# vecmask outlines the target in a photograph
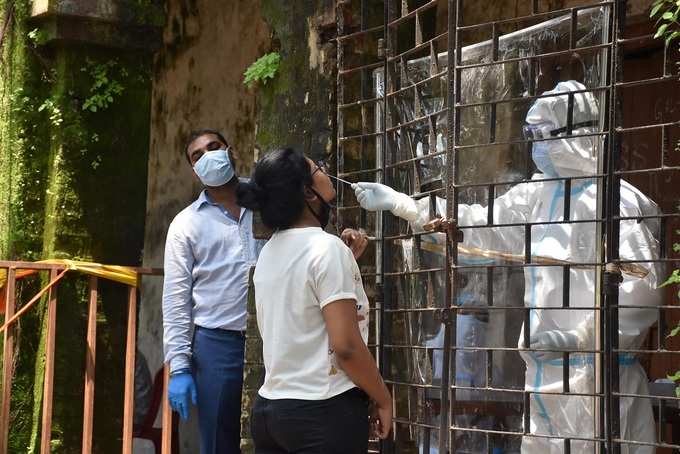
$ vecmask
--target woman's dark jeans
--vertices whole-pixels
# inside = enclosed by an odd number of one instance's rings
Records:
[[[368,413],[369,400],[366,394],[357,387],[329,399],[317,401],[290,399],[268,400],[258,396],[252,410],[251,428],[256,454],[282,454],[286,453],[307,454],[366,454],[368,447],[368,434],[369,430]]]

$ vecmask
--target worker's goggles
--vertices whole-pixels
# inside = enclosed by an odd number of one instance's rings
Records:
[[[567,132],[567,126],[564,127],[553,129],[550,124],[541,123],[537,124],[525,124],[522,129],[524,139],[529,140],[539,140],[557,137]],[[597,121],[587,121],[585,122],[574,123],[572,126],[572,131],[582,128],[597,126]]]

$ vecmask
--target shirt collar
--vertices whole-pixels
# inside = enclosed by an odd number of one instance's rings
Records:
[[[203,205],[208,204],[216,206],[217,204],[212,201],[208,195],[206,189],[202,190],[197,199],[195,203],[195,208],[197,212]]]
[[[195,211],[199,211],[203,206],[207,205],[211,205],[219,208],[221,211],[226,213],[226,211],[220,204],[213,202],[205,189],[201,191],[198,197],[194,203],[194,207]],[[239,218],[242,218],[244,214],[249,210],[241,206]],[[227,216],[231,217],[230,215]]]

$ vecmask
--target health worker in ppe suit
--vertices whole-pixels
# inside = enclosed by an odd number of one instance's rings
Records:
[[[532,351],[520,352],[526,363],[526,390],[536,392],[531,394],[530,409],[531,433],[550,437],[523,437],[522,453],[563,453],[565,437],[590,438],[595,436],[594,425],[597,418],[594,398],[575,394],[594,394],[596,381],[594,353],[573,353],[569,355],[569,395],[541,393],[563,393],[563,351],[597,350],[595,310],[539,310],[545,307],[561,307],[563,303],[563,266],[533,266],[525,268],[525,305],[530,308],[530,338]],[[526,117],[525,136],[532,141],[532,157],[539,171],[530,182],[518,184],[494,201],[493,224],[543,223],[564,220],[565,180],[544,181],[548,178],[582,177],[596,174],[600,138],[596,136],[578,136],[595,132],[599,114],[596,100],[590,92],[573,93],[573,135],[566,139],[568,103],[567,92],[585,90],[585,86],[576,81],[567,81],[544,93],[557,95],[535,100]],[[535,256],[572,262],[594,263],[598,261],[596,222],[582,222],[597,219],[596,211],[598,192],[597,179],[572,179],[569,220],[581,222],[536,225],[531,228],[531,254]],[[619,287],[619,349],[639,349],[656,317],[655,306],[661,304],[662,294],[656,290],[665,275],[660,263],[638,263],[638,273],[622,272],[623,280]],[[366,210],[390,210],[393,214],[409,221],[414,230],[420,230],[427,220],[427,199],[418,202],[386,186],[375,183],[358,183],[353,186],[360,205]],[[644,261],[658,259],[658,220],[654,218],[620,220],[619,254],[622,260]],[[620,397],[620,438],[640,442],[655,442],[655,432],[650,399]],[[520,255],[524,254],[524,226],[465,229],[464,246]],[[570,267],[569,272],[569,308],[595,308],[596,267]],[[648,378],[634,355],[618,354],[619,364],[619,391],[624,394],[648,395]],[[658,206],[634,187],[621,179],[620,188],[620,216],[635,218],[660,215]],[[487,225],[487,206],[459,204],[458,225]],[[571,452],[593,452],[595,443],[581,440],[571,440]],[[654,453],[652,446],[621,444],[622,453]],[[438,213],[445,213],[445,200],[437,199]],[[527,327],[523,326],[518,347],[524,348],[524,331]],[[628,308],[624,306],[643,306],[649,308]]]

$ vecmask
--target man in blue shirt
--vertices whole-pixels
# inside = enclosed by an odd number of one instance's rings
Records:
[[[197,405],[202,454],[240,454],[240,412],[249,268],[254,266],[264,242],[253,238],[252,227],[253,212],[237,205],[236,190],[239,180],[235,172],[232,155],[226,140],[218,131],[204,129],[191,134],[184,152],[196,175],[206,187],[195,201],[176,216],[170,225],[166,240],[164,263],[163,314],[165,360],[170,366],[168,397],[171,405],[184,419],[188,418],[190,402]],[[341,236],[358,257],[367,245],[366,236],[348,229]]]

